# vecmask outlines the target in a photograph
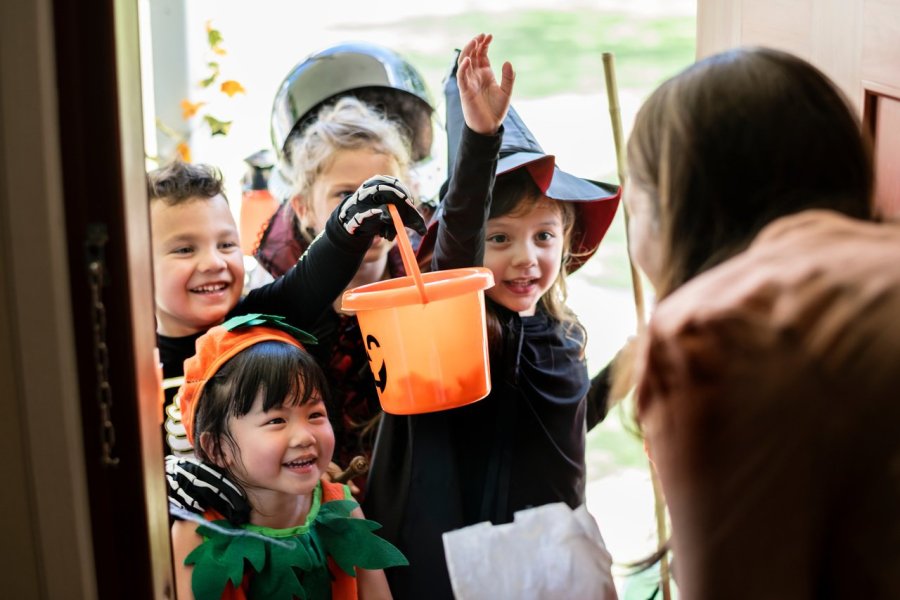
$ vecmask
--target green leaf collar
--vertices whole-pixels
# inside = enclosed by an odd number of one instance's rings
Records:
[[[281,600],[331,598],[331,575],[328,570],[327,557],[331,556],[339,567],[350,576],[355,576],[355,568],[378,569],[409,564],[398,549],[373,533],[380,525],[370,520],[354,518],[350,514],[358,505],[354,500],[340,500],[321,503],[321,483],[315,489],[310,513],[304,525],[287,529],[273,529],[250,524],[235,526],[223,519],[203,524],[196,530],[205,540],[186,557],[185,564],[194,565],[192,588],[196,600],[220,600],[228,582],[236,588],[241,587],[245,574],[250,574],[248,597]]]

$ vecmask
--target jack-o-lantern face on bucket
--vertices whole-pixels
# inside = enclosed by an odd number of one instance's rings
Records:
[[[384,393],[387,383],[387,371],[378,340],[372,335],[367,335],[366,340],[366,351],[369,362],[374,378],[375,384],[380,393]]]

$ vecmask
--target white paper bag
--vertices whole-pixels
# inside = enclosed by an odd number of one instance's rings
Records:
[[[612,559],[606,548],[596,522],[583,505],[573,511],[565,503],[555,503],[517,512],[513,523],[496,526],[486,522],[443,534],[445,553],[454,594],[458,600],[533,599],[567,599],[615,600],[617,596],[611,572]]]

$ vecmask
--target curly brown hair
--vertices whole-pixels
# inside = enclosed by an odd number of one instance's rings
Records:
[[[155,200],[162,200],[169,205],[175,205],[196,198],[208,199],[220,195],[225,199],[223,178],[220,171],[213,166],[202,164],[191,164],[176,160],[169,164],[147,173],[146,177],[148,197],[151,202]]]

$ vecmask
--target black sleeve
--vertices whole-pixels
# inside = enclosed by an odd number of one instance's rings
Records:
[[[491,193],[493,187],[503,128],[494,135],[480,135],[465,126],[461,140],[457,160],[449,182],[448,191],[442,202],[441,211],[431,268],[437,270],[477,266],[483,265],[485,223],[489,214]]]
[[[605,419],[609,408],[609,396],[612,382],[613,360],[609,363],[596,375],[591,380],[586,400],[586,412],[587,430],[589,431]]]
[[[269,284],[253,290],[229,314],[265,313],[285,316],[291,324],[300,328],[310,328],[324,311],[329,308],[353,278],[371,242],[371,238],[351,236],[330,218],[323,233],[317,236],[295,265],[282,276]]]

